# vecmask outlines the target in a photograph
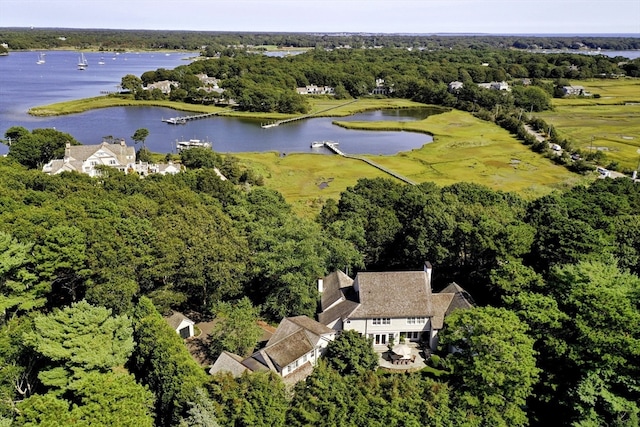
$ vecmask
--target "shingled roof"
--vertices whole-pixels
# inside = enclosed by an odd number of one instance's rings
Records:
[[[248,370],[248,368],[242,364],[242,358],[239,356],[229,352],[223,351],[217,359],[209,371],[209,373],[213,375],[213,374],[221,372],[229,372],[235,377],[242,375],[242,373]]]
[[[353,279],[340,270],[331,273],[323,278],[323,288],[321,296],[321,309],[322,311],[326,310],[334,304],[344,298],[343,292],[344,288],[352,287]]]
[[[282,373],[283,368],[315,349],[323,335],[334,334],[335,331],[306,316],[297,316],[283,319],[273,335],[269,340],[264,348],[255,352],[249,357],[243,360],[238,356],[223,352],[213,366],[209,373],[219,372],[224,369],[231,372],[236,376],[241,374],[242,370],[238,364],[251,371],[262,371],[271,370],[278,373]]]
[[[428,274],[424,271],[406,271],[402,272],[362,272],[358,274],[354,282],[354,286],[359,296],[359,306],[351,313],[350,318],[402,317],[417,316],[429,317],[433,316],[431,286]]]
[[[186,320],[188,322],[192,324],[196,323],[190,319],[183,314],[179,312],[175,311],[173,311],[171,315],[167,317],[165,317],[166,322],[171,326],[171,328],[175,330],[182,322]]]
[[[116,143],[109,143],[105,141],[100,144],[94,145],[74,145],[66,144],[64,159],[55,159],[48,163],[43,169],[44,173],[55,174],[64,171],[74,171],[83,172],[83,163],[88,159],[92,157],[99,163],[112,167],[123,168],[132,163],[135,163],[135,148],[126,146],[123,140]],[[114,158],[117,164],[110,164],[106,160],[113,160]]]

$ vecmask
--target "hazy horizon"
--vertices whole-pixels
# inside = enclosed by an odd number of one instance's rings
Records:
[[[325,0],[184,0],[180,2],[159,0],[3,0],[0,4],[0,27],[9,28],[94,29],[180,31],[313,33],[329,34],[344,33],[439,35],[453,34],[458,35],[611,35],[640,36],[640,0],[611,0],[604,5],[598,0]]]

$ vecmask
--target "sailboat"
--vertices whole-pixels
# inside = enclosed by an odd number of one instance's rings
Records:
[[[37,64],[44,64],[45,62],[45,58],[43,53],[40,53],[38,57]]]
[[[88,63],[82,52],[77,66],[79,70],[84,70],[87,68],[88,64]]]
[[[100,60],[98,63],[100,65],[104,65],[105,63],[104,59],[102,56]]]

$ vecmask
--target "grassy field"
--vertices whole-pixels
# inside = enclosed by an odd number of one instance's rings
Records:
[[[373,127],[431,133],[435,141],[418,149],[391,156],[365,156],[378,164],[397,172],[416,182],[432,181],[442,186],[462,181],[479,183],[495,189],[518,192],[524,196],[531,198],[547,194],[555,189],[563,189],[583,182],[587,179],[570,173],[564,168],[533,152],[499,127],[475,118],[466,112],[451,111],[416,122],[394,122],[374,123]],[[299,214],[314,215],[327,198],[339,198],[341,192],[361,178],[388,177],[381,171],[358,160],[319,154],[292,154],[282,157],[275,153],[236,153],[237,157],[265,177],[265,185],[281,192]],[[346,127],[372,129],[372,122],[336,122]]]
[[[591,180],[571,173],[532,151],[496,125],[477,119],[467,113],[454,110],[431,116],[424,120],[412,122],[339,122],[341,117],[368,110],[419,107],[424,105],[406,100],[373,98],[354,101],[318,98],[312,100],[311,115],[336,117],[335,123],[341,126],[360,129],[413,131],[432,134],[434,142],[412,151],[389,156],[366,156],[371,160],[416,182],[432,181],[442,186],[462,181],[479,183],[502,191],[515,191],[528,198],[538,197],[557,189],[562,189]],[[555,111],[540,113],[541,117],[555,126],[560,133],[580,147],[589,148],[593,136],[593,146],[607,151],[607,155],[625,167],[634,168],[638,159],[636,151],[640,146],[640,105],[627,105],[640,99],[640,81],[624,80],[595,80],[581,83],[589,92],[601,94],[600,98],[554,100]],[[381,171],[359,160],[319,154],[290,154],[282,157],[277,153],[236,153],[236,157],[265,177],[265,185],[281,192],[299,214],[307,216],[316,214],[327,198],[339,198],[341,192],[364,176],[369,178],[387,176]],[[269,121],[293,117],[285,114],[262,114],[226,111],[220,107],[173,103],[168,101],[137,101],[121,96],[104,96],[34,108],[30,113],[38,115],[69,114],[96,108],[137,105],[166,107],[187,112],[221,112],[225,115],[240,117],[252,117]]]
[[[587,91],[601,97],[558,99],[553,99],[554,111],[537,114],[548,123],[552,124],[562,137],[572,142],[574,146],[586,151],[595,150],[600,150],[606,153],[608,159],[619,163],[622,169],[636,169],[640,160],[640,84],[640,79],[600,79],[587,81],[574,82],[573,84],[584,86]]]

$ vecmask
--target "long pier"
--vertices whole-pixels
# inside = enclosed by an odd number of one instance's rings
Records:
[[[166,119],[162,119],[163,122],[176,125],[179,124],[184,124],[188,121],[200,119],[218,115],[222,112],[220,110],[219,112],[207,113],[203,113],[195,115],[187,116],[180,116]]]
[[[349,158],[362,161],[392,176],[408,184],[412,185],[416,185],[418,184],[403,176],[380,165],[366,158],[347,154],[337,148],[337,143],[329,141],[324,141],[323,143],[325,147],[336,154],[346,158]]]
[[[279,125],[299,120],[302,120],[313,116],[313,114],[309,114],[305,115],[299,116],[292,118],[279,120],[271,123],[260,125],[264,129],[280,126]]]
[[[261,125],[262,128],[266,129],[279,126],[279,125],[316,116],[321,113],[334,109],[347,105],[351,104],[358,101],[358,99],[354,99],[347,102],[338,106],[334,106],[314,113],[308,114],[286,119],[278,120],[271,123]]]

